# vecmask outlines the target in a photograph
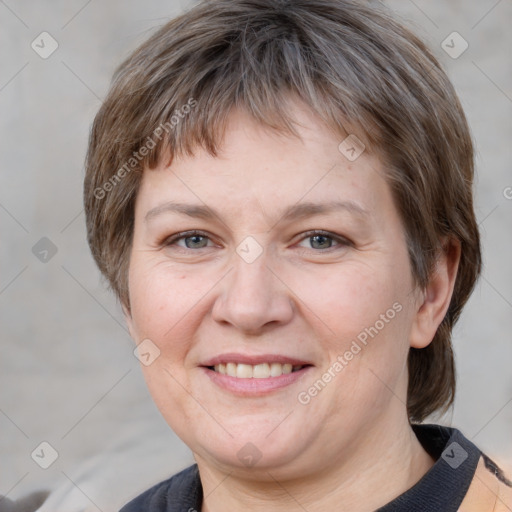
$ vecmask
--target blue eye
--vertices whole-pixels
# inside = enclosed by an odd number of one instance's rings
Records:
[[[208,241],[207,237],[205,237],[201,235],[193,235],[191,236],[181,238],[184,240],[186,248],[202,248],[207,246],[207,241]],[[189,245],[189,241],[191,241],[190,243]]]
[[[324,235],[320,234],[321,235],[316,235],[309,237],[309,239],[311,243],[313,248],[320,249],[324,249],[332,247],[333,239]],[[316,248],[315,246],[316,243]]]
[[[304,234],[307,235],[303,238],[303,242],[307,240],[311,244],[311,248],[315,249],[319,249],[320,251],[330,249],[337,246],[346,246],[351,244],[345,239],[327,232],[315,230]]]
[[[343,247],[350,246],[351,242],[344,238],[325,231],[316,230],[303,233],[303,237],[298,245],[304,247],[302,244],[307,241],[310,244],[309,249],[313,249],[317,252],[321,252],[338,247]],[[169,247],[174,246],[183,249],[202,249],[213,246],[207,243],[212,241],[207,234],[199,231],[189,231],[175,234],[165,240],[162,245]]]
[[[166,246],[178,245],[179,247],[183,247],[187,249],[199,249],[206,248],[209,240],[209,237],[201,232],[195,231],[191,231],[189,232],[179,233],[167,239],[164,243],[165,247]],[[182,241],[183,239],[185,246],[177,244],[177,242]]]

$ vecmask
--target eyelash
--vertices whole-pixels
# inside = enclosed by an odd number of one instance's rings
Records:
[[[325,249],[310,249],[315,252],[325,253],[340,247],[353,246],[352,242],[345,238],[323,230],[312,230],[304,233],[299,242],[315,236],[322,236],[326,238],[331,239],[336,242],[336,245]],[[174,245],[177,242],[184,239],[196,236],[200,236],[211,240],[210,236],[204,232],[196,230],[177,233],[165,239],[161,245],[166,247]],[[176,246],[181,250],[185,252],[195,251],[193,250],[195,249]],[[207,247],[201,247],[196,249],[196,250],[209,248]]]

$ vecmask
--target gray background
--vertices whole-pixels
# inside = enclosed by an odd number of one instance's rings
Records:
[[[61,1],[0,0],[0,304],[1,328],[0,383],[0,493],[15,499],[37,488],[68,489],[92,510],[109,510],[192,461],[188,451],[170,431],[151,402],[116,301],[103,284],[87,248],[82,203],[83,160],[90,124],[105,94],[115,65],[159,26],[189,3],[159,0]],[[512,0],[400,1],[386,2],[428,42],[453,80],[467,114],[477,146],[476,208],[484,245],[484,274],[455,331],[454,343],[458,368],[458,391],[455,408],[441,420],[458,427],[483,450],[500,461],[512,464],[512,270],[510,266],[512,242],[512,122],[512,31]],[[50,442],[60,456],[48,470],[41,469],[30,456],[42,441]],[[461,56],[453,60],[440,45],[453,30],[459,32],[470,46]],[[49,32],[60,47],[44,60],[30,46],[43,30]],[[49,251],[46,263],[34,256],[33,247],[38,243]]]

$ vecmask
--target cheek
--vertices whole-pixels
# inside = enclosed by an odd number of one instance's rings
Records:
[[[408,305],[409,296],[407,280],[385,268],[385,262],[375,266],[358,264],[347,265],[338,272],[321,272],[322,268],[294,282],[293,289],[307,307],[302,308],[312,325],[316,325],[314,335],[322,346],[325,356],[322,370],[334,374],[336,383],[330,390],[345,404],[351,403],[351,407],[376,406],[383,394],[389,394],[386,385],[393,389],[397,381],[403,374],[408,352],[408,332],[411,320]],[[338,400],[333,397],[333,404],[339,404]]]
[[[130,268],[130,293],[132,320],[134,335],[140,340],[148,337],[157,344],[161,351],[172,354],[174,359],[178,359],[187,348],[191,339],[190,333],[193,331],[198,315],[202,314],[215,280],[211,275],[203,275],[197,272],[182,272],[166,262],[161,262],[154,264],[134,259]]]
[[[132,321],[137,341],[148,338],[159,348],[160,354],[150,365],[141,367],[149,391],[155,403],[168,423],[181,439],[188,439],[189,425],[201,417],[201,411],[197,412],[191,404],[187,366],[187,356],[193,343],[197,316],[205,313],[201,311],[203,303],[201,299],[207,291],[207,282],[199,276],[193,277],[161,263],[154,265],[146,261],[133,259],[130,271],[130,292],[132,311]]]
[[[373,326],[379,320],[381,315],[385,315],[385,321],[390,317],[394,321],[397,316],[392,304],[403,301],[404,287],[399,279],[393,279],[392,275],[382,270],[383,264],[369,265],[354,262],[340,267],[336,270],[320,267],[311,272],[304,272],[299,276],[289,275],[290,286],[304,307],[304,314],[313,319],[328,333],[341,341],[345,341],[349,338],[355,339],[358,334]],[[386,327],[392,322],[386,322]],[[387,316],[387,310],[391,310]]]

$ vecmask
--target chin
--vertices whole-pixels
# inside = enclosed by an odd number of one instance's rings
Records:
[[[289,469],[291,465],[300,465],[299,458],[305,447],[300,447],[293,440],[289,439],[287,443],[281,443],[278,447],[273,443],[255,442],[243,440],[214,446],[202,447],[201,452],[206,454],[204,458],[208,458],[211,463],[228,471],[236,470],[238,472],[241,470],[256,477],[264,479],[268,479],[268,472],[278,471],[287,467],[285,475],[289,476]]]
[[[181,432],[171,424],[173,428],[195,455],[227,470],[235,470],[245,469],[252,473],[257,474],[260,470],[265,472],[288,466],[299,459],[311,443],[309,439],[305,439],[304,424],[298,425],[288,423],[289,419],[285,425],[278,426],[285,416],[276,417],[269,421],[268,415],[260,421],[254,415],[247,417],[241,417],[235,423],[229,422],[224,423],[225,430],[219,427],[206,432],[204,420],[201,427],[196,431],[192,428],[186,428]],[[269,428],[270,423],[273,427]]]

